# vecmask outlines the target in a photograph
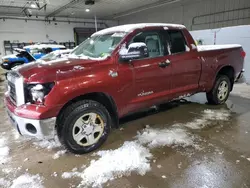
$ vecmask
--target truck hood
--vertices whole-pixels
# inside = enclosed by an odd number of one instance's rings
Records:
[[[46,62],[42,61],[34,62],[18,67],[15,70],[19,72],[24,78],[25,83],[44,83],[62,80],[65,79],[83,75],[83,71],[85,75],[88,70],[89,73],[91,69],[97,65],[102,61],[94,60],[85,60],[81,59],[63,58],[65,59],[60,59],[52,61]]]

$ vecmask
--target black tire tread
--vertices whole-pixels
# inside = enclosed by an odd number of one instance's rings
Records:
[[[94,150],[95,149],[85,152],[81,151],[77,151],[69,147],[66,143],[66,139],[63,132],[65,126],[67,126],[65,124],[68,118],[72,118],[70,117],[75,115],[74,114],[80,111],[85,108],[84,105],[88,104],[88,106],[95,106],[104,111],[105,115],[106,113],[108,117],[107,117],[109,122],[113,122],[111,120],[110,114],[106,108],[100,103],[96,101],[90,100],[84,100],[80,101],[73,103],[66,108],[63,113],[61,118],[58,123],[57,128],[58,126],[57,131],[58,137],[61,143],[69,152],[77,154],[82,154],[90,152]],[[111,127],[111,125],[109,124],[106,125]]]
[[[211,91],[206,94],[208,102],[208,104],[219,105],[219,104],[223,104],[227,99],[230,93],[232,85],[231,84],[229,77],[226,75],[218,75],[216,79],[215,83]],[[228,82],[230,89],[229,87],[229,92],[227,97],[224,102],[223,100],[222,102],[218,100],[217,95],[217,88],[218,88],[221,81],[221,80],[226,80]]]

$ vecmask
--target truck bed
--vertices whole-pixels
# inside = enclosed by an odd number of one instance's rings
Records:
[[[241,48],[243,46],[236,44],[231,44],[233,45],[229,44],[231,45],[199,45],[198,44],[197,49],[199,52],[204,51],[218,50],[223,49],[237,48]]]

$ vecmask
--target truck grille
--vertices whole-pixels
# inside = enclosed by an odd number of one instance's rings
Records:
[[[19,106],[25,103],[24,98],[24,90],[23,85],[24,85],[23,81],[23,77],[16,72],[15,71],[11,71],[7,74],[6,78],[7,76],[8,92],[9,96],[12,102],[17,106]]]
[[[9,93],[10,98],[15,105],[16,103],[16,93],[15,84],[10,82],[11,81],[8,81]]]

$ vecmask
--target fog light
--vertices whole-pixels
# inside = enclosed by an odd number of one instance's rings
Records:
[[[26,127],[27,131],[33,134],[36,134],[37,132],[37,130],[34,125],[30,124],[26,124]]]

